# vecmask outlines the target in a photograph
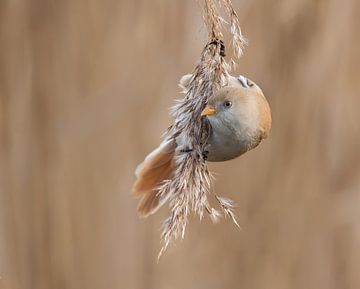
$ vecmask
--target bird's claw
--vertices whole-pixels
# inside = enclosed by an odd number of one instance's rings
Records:
[[[208,159],[209,151],[206,150],[202,152],[202,156],[204,160],[207,160]]]
[[[203,160],[207,160],[208,158],[209,152],[208,150],[204,150],[202,153],[202,156]],[[193,149],[189,148],[183,148],[185,149],[181,149],[180,152],[183,153],[189,153],[193,151]]]
[[[225,46],[223,41],[216,38],[210,42],[209,45],[216,45],[216,46],[220,44],[220,56],[224,57],[226,56],[225,51]]]
[[[183,153],[188,153],[193,151],[193,149],[189,148],[183,148],[185,149],[181,149],[180,152]]]

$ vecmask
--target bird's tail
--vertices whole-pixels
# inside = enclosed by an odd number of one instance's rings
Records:
[[[169,196],[159,195],[158,186],[165,180],[171,177],[174,169],[174,158],[176,146],[176,141],[172,139],[170,140],[166,140],[161,143],[159,147],[149,154],[145,159],[137,168],[135,172],[137,179],[133,187],[133,194],[140,199],[138,207],[139,216],[146,217],[156,212],[167,200]]]

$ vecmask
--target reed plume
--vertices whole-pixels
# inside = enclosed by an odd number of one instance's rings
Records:
[[[172,114],[176,122],[168,129],[164,136],[165,140],[180,138],[186,143],[186,148],[175,156],[176,169],[172,177],[162,183],[158,189],[159,196],[168,196],[171,214],[164,222],[162,236],[162,248],[159,254],[159,258],[173,240],[184,236],[189,214],[193,212],[202,219],[205,213],[209,214],[213,221],[217,221],[221,215],[219,211],[209,205],[208,196],[211,192],[211,186],[212,176],[207,166],[203,155],[204,145],[208,136],[208,123],[206,119],[201,117],[201,113],[210,97],[221,87],[226,85],[229,71],[234,63],[231,59],[228,63],[225,59],[225,49],[222,32],[227,22],[220,16],[219,9],[223,4],[230,20],[229,24],[233,50],[236,58],[241,57],[246,42],[241,32],[237,15],[230,0],[203,0],[202,5],[204,22],[208,32],[208,41],[201,54],[200,58],[184,88],[185,97],[172,108]],[[233,201],[216,196],[225,216],[230,216],[237,225],[233,210]]]

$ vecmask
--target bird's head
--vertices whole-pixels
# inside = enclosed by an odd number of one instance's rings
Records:
[[[221,128],[228,129],[235,132],[251,131],[261,129],[267,135],[271,126],[271,115],[268,103],[260,87],[250,80],[243,76],[235,77],[229,76],[227,85],[223,87],[209,99],[207,105],[202,112],[201,115],[207,117],[211,125]]]

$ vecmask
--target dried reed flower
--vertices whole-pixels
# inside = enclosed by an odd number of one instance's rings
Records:
[[[203,218],[205,211],[215,223],[222,214],[211,206],[208,201],[208,196],[211,191],[211,184],[212,176],[208,169],[203,155],[204,145],[208,136],[209,125],[206,119],[199,116],[204,108],[208,99],[221,87],[227,84],[228,72],[232,66],[225,59],[223,39],[223,20],[218,13],[218,6],[222,3],[230,17],[230,31],[232,38],[232,44],[236,57],[241,57],[243,46],[247,43],[241,33],[238,18],[230,0],[203,0],[203,17],[208,33],[208,42],[201,54],[200,60],[194,69],[183,99],[172,108],[172,114],[175,118],[175,122],[164,135],[165,139],[181,138],[190,150],[175,155],[176,169],[172,178],[163,182],[158,189],[160,196],[169,196],[170,215],[163,224],[162,247],[158,259],[173,240],[184,236],[189,214],[193,212]],[[224,198],[216,197],[225,215],[231,217],[235,224],[239,226],[232,210],[234,205],[232,201]]]
[[[225,216],[226,217],[230,217],[237,227],[241,228],[238,223],[236,219],[236,217],[233,211],[234,207],[235,207],[235,203],[233,200],[215,195],[215,197],[221,206],[224,212]]]

